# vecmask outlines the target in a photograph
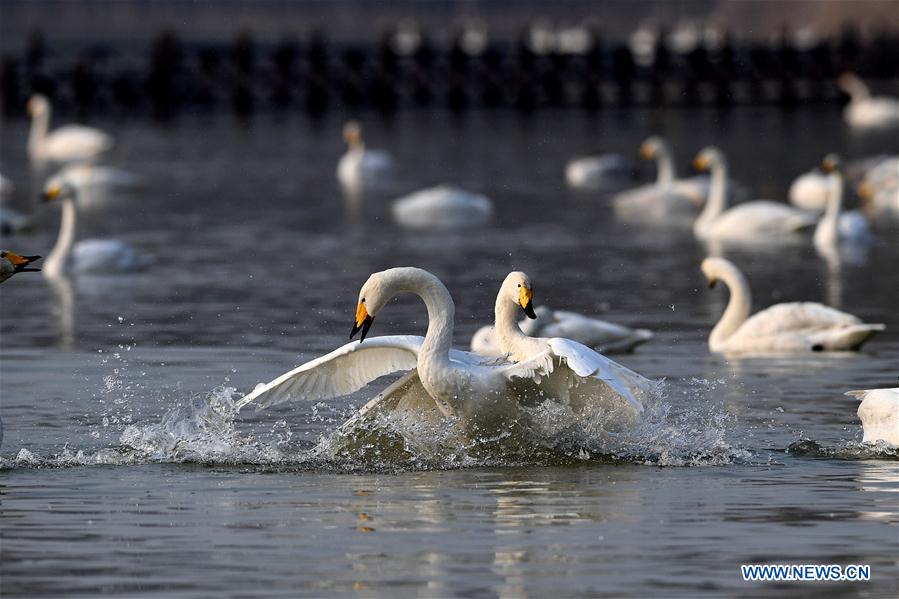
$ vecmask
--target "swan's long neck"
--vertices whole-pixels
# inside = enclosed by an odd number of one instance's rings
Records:
[[[428,272],[418,269],[398,269],[393,289],[396,293],[405,292],[416,293],[424,302],[427,309],[429,322],[424,342],[419,353],[419,369],[424,365],[447,365],[449,361],[449,350],[451,349],[454,324],[454,303],[448,290],[438,278]]]
[[[866,84],[857,78],[853,78],[846,86],[846,91],[850,96],[852,101],[864,100],[870,98],[870,91]]]
[[[500,347],[504,353],[517,353],[516,350],[524,341],[530,338],[522,332],[517,320],[517,305],[508,299],[505,294],[501,291],[496,298],[495,309],[495,329]]]
[[[711,179],[708,200],[702,212],[694,223],[694,231],[701,234],[713,221],[719,217],[726,207],[726,200],[728,169],[726,159],[722,156],[718,156],[711,162]]]
[[[716,274],[727,286],[730,293],[730,298],[726,309],[720,320],[713,329],[709,339],[711,350],[716,351],[722,348],[727,339],[745,322],[749,315],[751,308],[751,295],[747,281],[741,272],[735,268],[730,267]]]
[[[63,200],[61,221],[59,234],[56,242],[50,254],[44,262],[42,269],[44,276],[51,277],[58,277],[65,272],[67,262],[72,250],[76,236],[77,209],[73,198],[68,198]]]
[[[33,155],[39,154],[48,131],[50,118],[50,110],[48,106],[46,109],[37,111],[32,118],[31,128],[29,133],[28,146],[29,153]]]
[[[664,144],[660,144],[656,151],[656,162],[657,172],[656,185],[669,185],[675,181],[675,173],[673,159],[670,149]]]
[[[835,243],[838,239],[838,223],[840,214],[842,209],[843,179],[841,175],[837,172],[832,172],[828,178],[828,202],[825,213],[816,227],[814,235],[814,243],[818,246],[826,246]]]

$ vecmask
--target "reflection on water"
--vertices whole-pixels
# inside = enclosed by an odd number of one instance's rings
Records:
[[[400,171],[390,190],[365,189],[349,200],[334,178],[335,162],[344,150],[338,120],[181,121],[164,129],[144,123],[118,123],[115,165],[153,182],[141,196],[83,212],[83,235],[117,237],[158,258],[150,271],[123,277],[81,277],[57,281],[20,277],[0,288],[0,404],[5,430],[1,457],[3,594],[258,594],[261,587],[285,594],[415,596],[736,595],[756,592],[737,581],[740,562],[871,563],[876,577],[868,586],[828,585],[835,595],[896,595],[896,453],[862,446],[854,403],[841,395],[846,389],[894,386],[899,347],[895,268],[899,250],[884,232],[859,260],[818,256],[809,239],[767,252],[743,246],[717,248],[747,273],[757,309],[786,300],[824,301],[889,328],[857,354],[731,360],[707,353],[707,334],[724,309],[727,293],[708,290],[698,265],[709,250],[686,229],[620,222],[603,195],[564,188],[564,164],[570,156],[609,151],[632,153],[649,133],[665,133],[683,158],[711,142],[727,150],[734,176],[759,196],[784,198],[791,178],[834,149],[850,158],[896,149],[893,138],[848,135],[835,112],[746,110],[547,113],[529,119],[492,112],[450,121],[435,113],[399,115],[392,121],[366,123],[367,135],[396,156]],[[571,431],[557,414],[545,414],[543,436],[509,452],[460,451],[439,434],[381,435],[393,445],[379,446],[363,434],[356,454],[338,451],[336,428],[368,395],[233,415],[232,397],[344,342],[359,286],[372,271],[401,264],[425,266],[447,282],[457,306],[457,347],[491,319],[496,288],[509,269],[526,269],[537,283],[536,302],[655,331],[655,339],[619,361],[646,376],[666,379],[666,393],[633,434],[598,441]],[[389,217],[392,197],[443,181],[486,194],[497,203],[496,221],[483,230],[422,235],[397,228]],[[14,205],[35,211],[36,231],[14,240],[23,253],[46,253],[56,236],[59,214],[33,201],[43,180],[32,179],[24,155],[26,124],[13,121],[0,130],[3,170],[18,184]],[[400,298],[379,319],[382,333],[423,333],[426,315],[419,302]],[[765,591],[803,593],[804,586]]]

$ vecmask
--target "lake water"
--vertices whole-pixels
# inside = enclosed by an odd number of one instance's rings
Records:
[[[826,261],[806,241],[775,249],[727,251],[750,279],[756,307],[797,299],[821,301],[889,327],[856,354],[730,360],[707,352],[707,335],[726,305],[727,291],[708,288],[698,266],[707,251],[688,231],[618,221],[604,196],[566,190],[561,173],[569,156],[606,151],[633,152],[648,133],[670,136],[682,169],[702,145],[715,142],[727,151],[733,176],[758,195],[782,199],[792,178],[835,150],[850,158],[898,149],[892,135],[852,135],[832,107],[786,112],[775,109],[568,112],[521,115],[483,111],[456,120],[444,114],[408,112],[388,121],[365,120],[368,145],[390,149],[401,164],[397,182],[351,206],[343,200],[333,172],[342,148],[339,118],[314,122],[298,116],[261,117],[249,122],[196,117],[165,125],[142,122],[95,122],[118,138],[110,163],[143,175],[147,189],[83,215],[83,236],[116,236],[157,257],[145,274],[81,278],[50,284],[38,275],[18,275],[0,288],[0,415],[5,425],[0,466],[0,582],[4,596],[250,596],[521,597],[765,595],[895,597],[899,575],[899,453],[864,447],[849,389],[894,386],[899,369],[899,249],[894,232],[882,232],[866,256]],[[656,340],[617,360],[647,376],[666,379],[665,396],[651,405],[637,430],[600,444],[575,423],[545,415],[541,430],[509,447],[459,443],[439,432],[347,446],[335,433],[337,426],[382,385],[340,400],[233,413],[231,402],[256,385],[346,342],[359,288],[371,272],[398,265],[418,265],[442,277],[456,300],[456,346],[467,347],[472,332],[492,319],[493,296],[509,269],[526,270],[536,282],[535,302],[655,330]],[[389,199],[404,192],[444,181],[487,194],[497,202],[496,222],[484,229],[432,234],[402,231],[389,220]],[[38,180],[25,160],[26,121],[2,123],[0,169],[17,183],[14,205],[35,209],[35,231],[2,242],[16,252],[48,254],[57,231],[58,207],[37,204]],[[870,583],[743,583],[740,563],[871,564]],[[382,311],[371,334],[424,333],[427,318],[421,302],[404,296]]]

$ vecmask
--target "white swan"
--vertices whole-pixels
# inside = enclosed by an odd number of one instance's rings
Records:
[[[777,241],[797,232],[814,226],[818,220],[815,214],[799,210],[786,204],[765,200],[757,200],[740,204],[726,211],[726,193],[728,170],[726,159],[716,147],[706,147],[694,158],[694,166],[699,170],[711,170],[712,186],[707,204],[695,222],[693,227],[695,236],[700,239],[742,241],[755,243]]]
[[[661,137],[653,136],[644,141],[640,148],[640,157],[646,160],[656,159],[657,177],[655,182],[616,194],[613,199],[613,206],[619,216],[661,221],[675,218],[692,219],[705,202],[709,187],[707,178],[676,179],[673,159],[669,144]]]
[[[577,188],[603,190],[617,189],[632,184],[637,178],[637,170],[633,160],[617,154],[602,154],[604,155],[580,157],[571,160],[566,164],[565,173],[566,182],[570,187]]]
[[[360,189],[366,185],[378,182],[394,169],[394,159],[387,151],[366,149],[363,140],[361,127],[357,121],[350,121],[344,125],[343,135],[348,147],[347,152],[340,158],[337,168],[337,176],[340,183],[347,189],[356,190]]]
[[[52,132],[48,132],[51,113],[51,107],[47,98],[41,95],[33,95],[27,104],[27,108],[32,120],[28,143],[28,151],[32,160],[67,162],[89,160],[110,149],[114,144],[112,137],[100,130],[79,125],[70,125],[58,128]]]
[[[483,363],[483,357],[451,349],[453,329],[454,305],[448,290],[433,274],[418,268],[404,267],[374,273],[362,287],[351,337],[361,331],[360,343],[349,343],[331,353],[301,366],[267,384],[261,386],[235,404],[239,409],[253,402],[266,406],[294,399],[321,400],[354,392],[380,376],[403,370],[417,369],[387,388],[359,412],[364,413],[381,404],[400,407],[406,404],[418,413],[437,415],[459,418],[469,431],[505,429],[520,416],[519,405],[540,402],[553,388],[545,386],[555,368],[553,349],[549,347],[526,360],[515,364]],[[425,338],[410,336],[380,337],[363,341],[375,316],[392,297],[403,292],[411,292],[421,297],[427,307],[429,322]],[[596,363],[573,354],[567,366],[586,377],[596,373]]]
[[[872,234],[866,218],[859,211],[852,211],[842,212],[842,201],[844,185],[841,162],[838,156],[832,154],[825,157],[821,169],[827,174],[830,188],[827,209],[816,227],[813,239],[816,248],[825,252],[830,248],[837,246],[841,242],[857,244],[871,242]]]
[[[874,389],[849,391],[845,395],[855,397],[861,401],[857,411],[858,416],[862,422],[864,434],[863,443],[874,443],[882,441],[894,446],[899,446],[899,388],[885,388],[883,389]]]
[[[869,129],[899,127],[899,99],[887,96],[872,96],[869,89],[858,77],[851,73],[844,73],[839,77],[838,82],[839,87],[850,96],[850,101],[844,110],[844,117],[849,126]]]
[[[558,366],[541,388],[546,388],[554,398],[567,400],[573,406],[589,404],[596,400],[616,400],[618,395],[628,401],[635,410],[642,412],[644,408],[634,394],[640,392],[650,392],[657,384],[622,366],[578,342],[562,337],[533,337],[525,334],[519,326],[516,316],[519,306],[531,320],[537,318],[532,301],[533,295],[531,279],[524,273],[515,271],[509,274],[503,282],[495,302],[495,329],[499,345],[504,355],[517,362],[523,362],[548,351]],[[607,389],[614,391],[613,396],[609,396]]]
[[[121,241],[102,239],[87,239],[75,243],[77,232],[77,223],[76,188],[66,181],[64,184],[52,183],[45,187],[43,196],[45,201],[62,200],[62,215],[59,234],[54,247],[44,263],[43,275],[50,278],[57,278],[68,272],[79,273],[112,273],[131,272],[143,270],[153,262],[151,257],[140,253]]]
[[[493,202],[485,196],[468,192],[457,188],[442,185],[418,191],[395,200],[392,207],[393,216],[399,224],[409,228],[420,229],[450,229],[473,226],[480,226],[489,222],[493,213]]]
[[[7,250],[2,250],[0,253],[0,283],[4,282],[15,274],[22,272],[40,272],[39,268],[28,268],[29,265],[42,257],[40,256],[22,256]]]
[[[876,221],[884,220],[891,221],[899,221],[899,157],[895,156],[884,160],[867,172],[858,188],[858,194],[861,200],[860,209]]]
[[[535,319],[525,319],[519,322],[519,326],[524,334],[535,337],[563,337],[593,348],[602,353],[623,353],[632,351],[635,347],[652,339],[654,335],[651,331],[644,329],[634,329],[595,318],[568,311],[552,310],[545,306],[541,306],[535,309]],[[499,343],[494,326],[489,325],[480,328],[471,338],[471,351],[484,355],[494,355],[499,356],[504,354]]]
[[[726,353],[764,353],[857,350],[875,333],[885,329],[885,324],[864,324],[859,318],[818,303],[806,302],[781,303],[767,308],[751,316],[751,296],[747,280],[734,264],[723,258],[706,258],[702,263],[701,268],[712,288],[721,279],[730,290],[730,298],[726,310],[709,337],[710,351]]]
[[[791,184],[788,194],[789,203],[803,210],[823,212],[827,208],[830,186],[830,178],[817,167],[798,176]],[[888,155],[875,155],[853,160],[846,164],[842,171],[845,181],[851,183],[857,183],[865,179],[870,171],[875,171],[886,160],[894,158]]]
[[[145,185],[142,177],[136,174],[112,167],[77,163],[65,167],[46,181],[45,187],[67,183],[71,184],[77,191],[78,196],[77,200],[80,207],[95,207],[104,205],[121,193],[133,192],[140,189]]]

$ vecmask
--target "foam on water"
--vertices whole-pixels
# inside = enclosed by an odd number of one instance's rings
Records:
[[[95,449],[79,449],[67,446],[43,456],[23,447],[14,459],[0,459],[1,468],[64,467],[87,465],[128,465],[154,463],[193,463],[343,471],[360,471],[457,468],[481,466],[514,466],[538,464],[566,464],[590,461],[672,466],[708,466],[750,461],[752,453],[728,442],[728,432],[736,420],[719,405],[700,400],[707,386],[692,384],[692,398],[677,410],[661,386],[657,392],[642,397],[646,409],[638,423],[627,423],[627,412],[610,409],[575,414],[568,405],[550,401],[525,409],[522,418],[501,431],[474,437],[462,432],[458,422],[448,418],[434,422],[410,413],[377,412],[363,419],[353,418],[338,427],[329,427],[313,442],[295,441],[287,421],[274,418],[269,434],[247,431],[234,408],[237,390],[226,385],[181,403],[150,424],[132,422],[130,418],[116,419],[121,431],[116,445]],[[104,414],[104,427],[115,428]],[[106,381],[118,390],[119,386],[115,381]],[[323,406],[312,406],[314,412]]]

